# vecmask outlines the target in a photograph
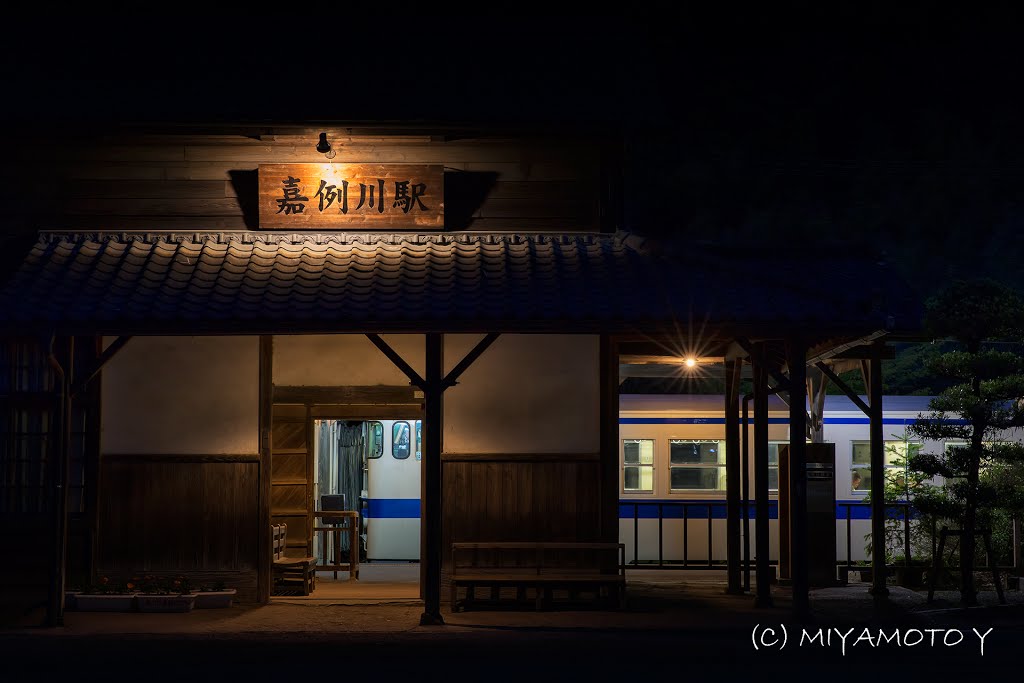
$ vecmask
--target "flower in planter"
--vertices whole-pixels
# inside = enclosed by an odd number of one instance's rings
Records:
[[[90,585],[86,591],[87,594],[98,595],[125,595],[133,593],[134,589],[129,588],[130,584],[120,580],[113,580],[108,577],[104,576],[99,579],[97,584]]]
[[[221,592],[227,590],[225,582],[222,579],[211,584],[201,584],[198,588],[198,592]]]

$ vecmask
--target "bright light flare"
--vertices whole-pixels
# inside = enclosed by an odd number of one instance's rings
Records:
[[[688,368],[692,368],[696,366],[697,362],[695,358],[691,357],[687,357],[684,361],[684,365]]]

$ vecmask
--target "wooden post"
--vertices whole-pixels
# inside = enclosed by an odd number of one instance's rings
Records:
[[[743,541],[743,591],[750,591],[750,521],[749,508],[750,498],[749,473],[750,469],[749,444],[749,402],[753,395],[742,396],[741,441],[742,461],[741,465],[742,479],[742,509]]]
[[[259,441],[258,537],[257,552],[258,561],[257,582],[257,602],[264,605],[270,601],[272,578],[271,517],[272,457],[271,439],[273,400],[273,337],[269,335],[261,335],[259,339],[259,364],[258,371],[259,393],[259,410],[258,419]]]
[[[602,542],[618,542],[619,535],[618,524],[618,495],[619,491],[618,404],[619,368],[617,343],[608,334],[601,334],[599,340],[600,426],[600,455],[601,507],[600,518],[601,538]]]
[[[425,473],[424,512],[423,521],[425,525],[424,538],[425,542],[424,555],[425,564],[424,609],[420,622],[422,626],[444,624],[440,611],[440,593],[442,552],[441,545],[442,502],[441,457],[443,447],[444,337],[443,333],[426,333],[425,352],[425,380],[423,438],[424,443],[423,462]]]
[[[791,568],[792,578],[793,612],[796,617],[803,618],[809,614],[809,541],[807,531],[807,491],[806,468],[807,403],[806,382],[806,362],[807,344],[801,339],[789,339],[786,343],[789,370],[790,398],[790,463]]]
[[[877,602],[884,602],[888,593],[886,584],[885,541],[885,497],[884,490],[885,476],[881,361],[883,344],[877,340],[871,346],[867,387],[869,396],[869,432],[870,446],[872,555],[872,583],[871,594],[875,596]]]
[[[755,491],[756,505],[755,522],[756,544],[756,591],[755,606],[760,607],[772,607],[769,552],[768,416],[767,370],[764,345],[759,343],[754,346],[752,357],[754,403],[754,428]]]
[[[99,492],[101,480],[100,461],[102,414],[102,373],[96,373],[92,381],[87,384],[82,398],[86,406],[85,449],[85,490],[84,505],[88,528],[87,557],[84,562],[87,581],[92,582],[96,574],[96,561],[98,546],[99,522]],[[91,340],[93,363],[102,355],[103,336],[95,336]]]
[[[727,560],[727,594],[742,594],[740,558],[740,442],[738,406],[740,375],[742,368],[742,359],[725,360],[725,422],[726,490],[727,513],[726,526]]]
[[[1022,565],[1021,551],[1022,545],[1021,520],[1015,515],[1012,520],[1012,534],[1013,546],[1012,557],[1014,572],[1016,576],[1020,577],[1022,573],[1021,571]]]
[[[781,585],[790,585],[792,579],[791,562],[791,539],[790,476],[790,459],[789,446],[778,448],[777,458],[778,474],[777,507],[779,542],[779,555],[778,574]]]
[[[65,339],[63,366],[58,373],[60,388],[56,409],[57,417],[55,422],[56,438],[55,457],[52,474],[53,488],[54,542],[46,620],[47,626],[64,626],[64,601],[67,564],[69,483],[71,426],[72,387],[74,368],[74,338],[68,335]],[[56,364],[56,357],[51,353],[51,362]]]

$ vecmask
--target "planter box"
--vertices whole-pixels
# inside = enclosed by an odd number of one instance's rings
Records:
[[[143,612],[160,612],[164,613],[173,612],[187,612],[192,610],[195,602],[195,596],[192,594],[178,595],[149,595],[141,594],[137,596],[138,611]]]
[[[77,594],[75,598],[75,610],[80,611],[125,612],[135,611],[135,604],[136,596],[132,594]]]
[[[81,594],[81,591],[65,591],[65,601],[64,608],[67,610],[76,610],[76,602],[77,596]]]
[[[197,609],[222,608],[230,607],[236,594],[236,589],[228,589],[220,591],[200,591],[191,593],[195,599],[194,607]]]

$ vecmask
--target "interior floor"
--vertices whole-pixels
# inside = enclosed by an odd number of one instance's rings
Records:
[[[420,602],[420,565],[416,563],[370,563],[360,563],[358,580],[349,580],[349,572],[339,571],[336,579],[334,571],[318,571],[315,590],[308,596],[275,596],[270,599],[275,603],[295,603],[329,601],[357,604],[361,602]]]

